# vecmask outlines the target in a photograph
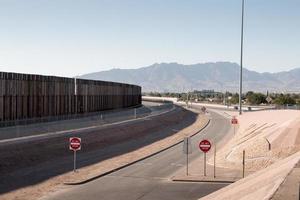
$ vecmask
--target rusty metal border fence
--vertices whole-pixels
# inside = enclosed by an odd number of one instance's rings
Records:
[[[120,83],[80,79],[76,79],[76,85],[74,78],[70,78],[27,74],[0,72],[0,127],[13,125],[55,120],[78,116],[105,110],[137,106],[141,104],[141,87],[134,85]],[[75,96],[75,84],[77,92]]]

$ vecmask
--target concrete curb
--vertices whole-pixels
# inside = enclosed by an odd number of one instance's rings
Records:
[[[120,170],[136,163],[144,160],[151,157],[156,155],[169,149],[183,142],[184,141],[179,141],[172,145],[158,151],[152,154],[146,156],[135,161],[128,163],[114,169],[98,175],[91,178],[89,178],[85,180],[77,182],[75,182],[63,183],[66,185],[79,185],[87,183],[102,177],[108,175],[112,173]],[[208,119],[207,123],[199,130],[190,136],[191,137],[199,133],[207,127],[210,123],[210,119]]]
[[[238,180],[226,180],[218,179],[220,180],[208,179],[209,180],[201,179],[172,179],[172,181],[177,182],[198,182],[213,183],[233,183],[237,181]]]

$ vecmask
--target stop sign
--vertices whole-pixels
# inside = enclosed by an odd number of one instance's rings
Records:
[[[199,144],[199,146],[200,150],[204,152],[205,153],[209,151],[211,147],[211,143],[207,140],[202,140]]]
[[[70,150],[76,151],[81,149],[81,138],[77,137],[73,137],[69,138],[69,146]]]
[[[238,122],[237,118],[233,117],[231,121],[232,124],[238,124]]]

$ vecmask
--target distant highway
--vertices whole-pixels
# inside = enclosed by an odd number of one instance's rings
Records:
[[[135,109],[133,108],[128,108],[124,109],[103,111],[98,113],[91,116],[84,117],[80,117],[75,119],[61,120],[50,122],[40,123],[24,125],[7,127],[0,127],[0,145],[16,141],[21,142],[28,141],[32,141],[39,138],[43,138],[60,134],[65,134],[70,132],[79,131],[85,131],[88,129],[95,128],[108,125],[126,121],[134,119],[136,114],[136,118],[140,118],[148,116],[156,115],[164,112],[169,111],[173,108],[173,105],[165,103],[143,102],[143,106]]]
[[[80,200],[84,199],[95,200],[116,200],[120,199],[125,200],[152,200],[156,199],[165,200],[195,200],[221,188],[228,184],[212,183],[194,183],[172,182],[170,179],[178,170],[185,166],[185,158],[182,151],[182,142],[180,144],[149,158],[122,169],[106,176],[85,184],[77,186],[70,186],[68,188],[53,194],[50,196],[43,198],[43,200]],[[211,111],[211,122],[204,130],[193,137],[194,152],[190,157],[191,161],[202,155],[198,150],[198,141],[204,137],[216,141],[220,141],[230,129],[230,124],[228,120],[221,115]]]

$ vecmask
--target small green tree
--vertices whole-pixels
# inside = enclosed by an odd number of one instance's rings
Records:
[[[231,104],[235,104],[239,103],[239,94],[236,93],[234,94],[233,95],[229,101]]]
[[[248,103],[252,105],[258,105],[263,103],[267,103],[266,100],[266,96],[264,94],[260,93],[255,93],[251,91],[249,91],[248,93],[247,91],[246,98]]]
[[[296,100],[289,95],[280,94],[274,101],[275,104],[281,105],[292,104],[292,105],[296,104]]]

